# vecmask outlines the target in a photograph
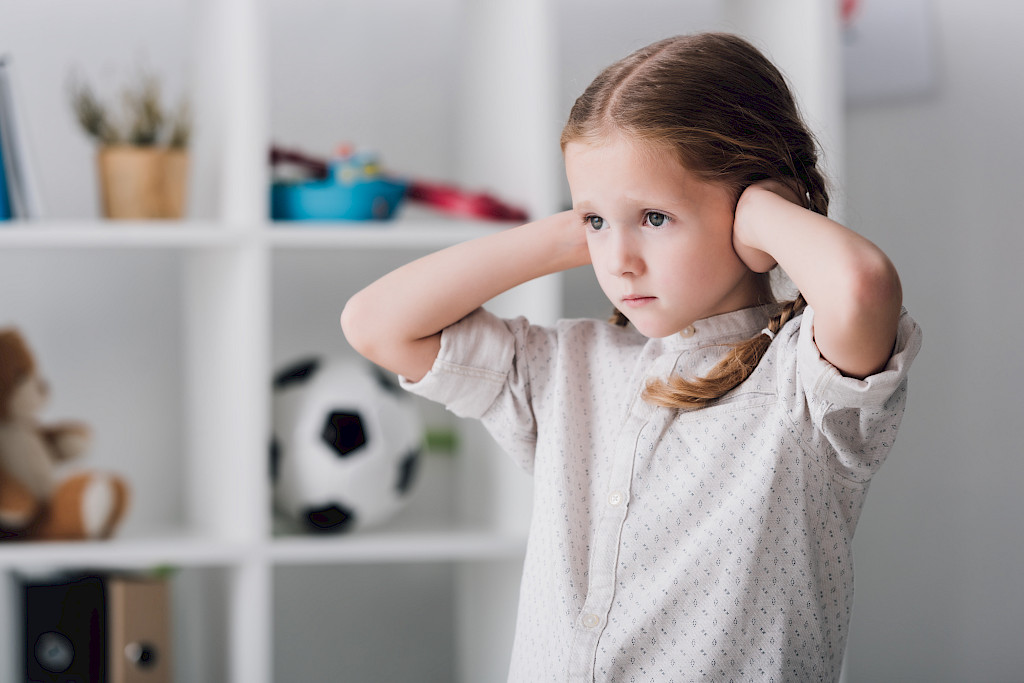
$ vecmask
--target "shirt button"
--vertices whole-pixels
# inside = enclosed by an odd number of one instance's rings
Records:
[[[696,328],[692,325],[690,325],[685,328],[679,332],[680,337],[689,338],[696,334]]]
[[[608,501],[611,506],[616,507],[620,506],[624,502],[625,498],[624,494],[620,491],[614,491],[609,494]]]
[[[587,628],[594,628],[600,624],[600,616],[593,614],[588,614],[583,617],[582,621],[583,625]]]

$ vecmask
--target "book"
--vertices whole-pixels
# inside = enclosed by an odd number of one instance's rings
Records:
[[[0,55],[0,142],[8,208],[11,217],[17,219],[36,219],[41,217],[41,209],[38,188],[33,172],[25,126],[25,120],[20,113],[20,103],[16,95],[16,86],[10,55]]]
[[[10,203],[9,203],[6,179],[6,175],[4,169],[4,158],[2,140],[0,140],[0,221],[10,220],[11,216]]]

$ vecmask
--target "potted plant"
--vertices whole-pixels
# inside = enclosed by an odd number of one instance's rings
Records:
[[[123,219],[179,218],[184,214],[188,161],[187,148],[190,131],[188,105],[183,101],[175,112],[168,114],[162,105],[159,82],[153,75],[143,73],[136,84],[123,90],[123,116],[115,121],[108,107],[83,80],[73,79],[69,87],[72,106],[82,128],[98,143],[97,157],[103,214],[106,218]]]

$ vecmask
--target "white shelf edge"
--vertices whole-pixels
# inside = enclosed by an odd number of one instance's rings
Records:
[[[0,571],[39,568],[144,569],[163,567],[228,566],[250,561],[252,553],[248,546],[214,539],[156,536],[150,539],[138,538],[123,539],[117,538],[100,541],[36,542],[8,541],[0,544]]]
[[[387,248],[391,249],[440,248],[496,232],[515,225],[511,223],[433,219],[399,219],[394,221],[368,222],[270,222],[266,234],[275,247],[290,248]]]
[[[233,246],[248,238],[250,233],[242,230],[230,230],[212,221],[123,221],[114,222],[92,221],[50,221],[44,222],[17,222],[7,225],[0,223],[0,248],[76,248],[95,247],[156,248],[196,248]]]
[[[262,558],[276,565],[399,563],[486,561],[522,558],[525,551],[526,538],[485,531],[410,532],[365,532],[344,536],[283,536],[261,541],[242,543],[214,539],[165,537],[56,542],[25,542],[11,541],[0,544],[0,572],[38,569],[128,569],[141,570],[162,567],[178,568],[240,565]]]
[[[297,536],[275,538],[268,546],[268,558],[277,565],[393,563],[454,562],[521,559],[525,552],[526,538],[483,531],[453,531],[447,532],[366,533],[334,537]]]
[[[429,249],[440,248],[496,232],[515,225],[511,223],[433,219],[411,219],[381,222],[265,222],[246,229],[227,228],[217,221],[69,221],[0,223],[0,249],[35,248],[176,248],[196,249],[233,247],[250,244],[268,244],[275,248],[313,248],[336,249],[364,248],[381,249]]]

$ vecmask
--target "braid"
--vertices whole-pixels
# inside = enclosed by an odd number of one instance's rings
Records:
[[[815,165],[806,170],[807,176],[805,180],[807,193],[809,198],[809,204],[807,208],[816,213],[826,216],[828,215],[829,203],[828,185],[824,177],[820,171]]]
[[[753,338],[732,344],[729,353],[717,363],[705,377],[690,380],[674,374],[667,380],[652,380],[644,390],[643,399],[656,405],[687,410],[703,407],[723,396],[748,378],[763,357],[775,336],[787,322],[801,313],[806,306],[806,301],[801,293],[797,292],[796,297],[789,301],[782,303],[777,313],[770,319],[767,329],[771,334],[760,333]],[[827,215],[829,203],[827,184],[816,164],[816,160],[813,156],[797,167],[801,170],[794,179],[798,195],[806,198],[806,208],[822,215]],[[628,322],[622,312],[615,310],[611,322],[622,325]]]
[[[787,322],[801,313],[806,306],[806,301],[801,293],[797,292],[796,297],[781,304],[777,313],[771,318],[767,327],[771,334],[760,333],[753,338],[732,344],[729,352],[711,370],[706,376],[690,380],[678,375],[673,375],[667,380],[652,380],[643,391],[643,398],[648,402],[665,407],[689,410],[703,407],[723,396],[748,378],[763,357],[775,336]],[[795,183],[806,200],[806,208],[823,215],[827,215],[829,200],[826,181],[816,166],[804,166],[801,178]],[[608,322],[625,327],[629,320],[616,308]]]
[[[652,380],[644,390],[643,398],[650,403],[670,408],[691,409],[701,408],[718,399],[747,379],[759,363],[774,337],[786,323],[800,313],[807,306],[803,296],[799,293],[794,300],[786,302],[770,320],[767,329],[771,331],[770,336],[763,332],[752,338],[733,344],[730,351],[705,377],[689,380],[674,374],[667,380]]]
[[[652,380],[644,390],[643,397],[646,401],[659,406],[689,410],[703,407],[720,398],[747,379],[757,366],[776,335],[786,323],[801,313],[806,306],[806,301],[801,293],[797,292],[795,298],[782,303],[777,313],[771,317],[767,329],[771,334],[760,333],[755,337],[732,344],[729,353],[716,364],[706,376],[690,380],[674,374],[667,380]],[[800,184],[807,202],[807,209],[827,216],[829,197],[825,179],[815,166],[805,167]],[[608,322],[621,326],[628,325],[628,319],[616,308]]]

